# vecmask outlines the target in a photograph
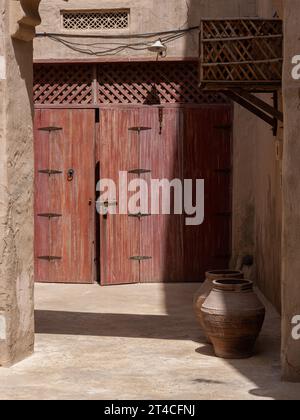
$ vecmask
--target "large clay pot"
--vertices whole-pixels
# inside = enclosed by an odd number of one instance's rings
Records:
[[[237,271],[224,269],[222,270],[215,270],[206,272],[206,280],[202,285],[196,292],[194,296],[193,305],[195,314],[198,321],[205,334],[205,332],[205,328],[203,323],[201,309],[203,304],[211,292],[213,285],[213,281],[218,279],[231,278],[243,279],[244,275],[242,271]],[[206,333],[207,342],[211,343],[208,337]]]
[[[246,280],[228,279],[214,281],[212,290],[202,307],[202,311],[203,321],[207,334],[214,346],[215,354],[219,357],[227,359],[241,359],[253,356],[254,346],[262,328],[265,316],[265,310],[264,306],[258,298],[253,289],[253,282]]]

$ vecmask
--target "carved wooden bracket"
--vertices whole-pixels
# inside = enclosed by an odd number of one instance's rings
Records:
[[[33,40],[35,36],[35,28],[41,23],[41,19],[39,13],[39,7],[41,0],[10,0],[10,14],[11,34],[12,38],[27,42],[29,42]]]

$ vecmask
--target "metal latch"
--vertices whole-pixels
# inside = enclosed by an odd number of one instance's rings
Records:
[[[67,177],[68,181],[72,181],[74,177],[75,172],[74,169],[73,170],[72,168],[68,170],[67,173]]]

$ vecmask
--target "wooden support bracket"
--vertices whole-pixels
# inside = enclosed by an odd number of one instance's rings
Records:
[[[278,92],[274,90],[273,96],[274,106],[272,106],[258,97],[251,93],[243,89],[233,89],[231,90],[222,91],[226,96],[258,117],[268,124],[272,127],[274,136],[278,135],[277,134],[278,126],[278,121],[283,122],[284,118],[283,113],[278,110]]]

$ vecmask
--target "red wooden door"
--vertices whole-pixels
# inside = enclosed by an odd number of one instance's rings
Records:
[[[95,185],[95,110],[63,109],[52,109],[50,110],[36,110],[35,119],[35,277],[37,282],[66,283],[92,283],[94,279],[94,246],[95,236],[94,227],[95,211],[94,207]]]
[[[204,278],[207,269],[222,269],[228,267],[231,255],[231,223],[232,219],[231,208],[231,170],[232,162],[231,141],[232,111],[230,106],[216,106],[185,109],[184,114],[184,179],[205,179],[205,219],[203,224],[199,226],[184,226],[184,273],[185,281],[194,282]]]
[[[119,170],[130,172],[134,167],[143,170],[139,176],[150,184],[150,179],[205,179],[205,222],[199,226],[185,226],[185,215],[148,215],[139,218],[122,215],[109,215],[107,219],[101,218],[101,284],[114,284],[138,282],[197,282],[202,280],[207,269],[228,267],[231,249],[230,237],[231,225],[231,131],[232,115],[230,106],[194,107],[166,107],[162,109],[158,107],[143,107],[139,109],[104,109],[101,114],[100,146],[101,178],[113,178],[117,182]],[[128,131],[130,127],[145,127],[149,129],[140,133]],[[132,259],[131,256],[139,256],[142,260]],[[129,174],[129,180],[133,177]]]
[[[149,191],[151,178],[161,180],[165,179],[171,181],[175,179],[183,180],[183,166],[184,114],[183,109],[173,107],[168,108],[151,107],[140,110],[139,123],[152,128],[145,135],[140,144],[142,166],[151,169],[151,173],[141,176],[149,182]],[[183,232],[183,215],[171,214],[154,214],[140,220],[141,250],[142,255],[150,256],[148,260],[141,262],[140,267],[140,279],[142,283],[165,282],[184,282],[184,274],[183,257],[184,253]],[[160,198],[160,208],[162,203],[162,192]]]
[[[101,283],[104,285],[134,283],[139,282],[140,275],[139,268],[139,263],[132,259],[140,255],[140,232],[139,227],[134,217],[130,217],[126,214],[115,215],[110,214],[106,217],[100,215],[100,227],[101,237],[100,242],[101,256],[100,260],[101,274]],[[100,153],[100,178],[113,180],[117,187],[117,198],[119,195],[119,172],[124,171],[128,172],[128,182],[136,175],[129,173],[139,167],[139,141],[136,135],[128,129],[136,126],[138,119],[138,114],[136,110],[132,109],[106,109],[101,111],[100,126],[100,145],[99,149]],[[120,211],[119,203],[116,204],[117,211]]]

